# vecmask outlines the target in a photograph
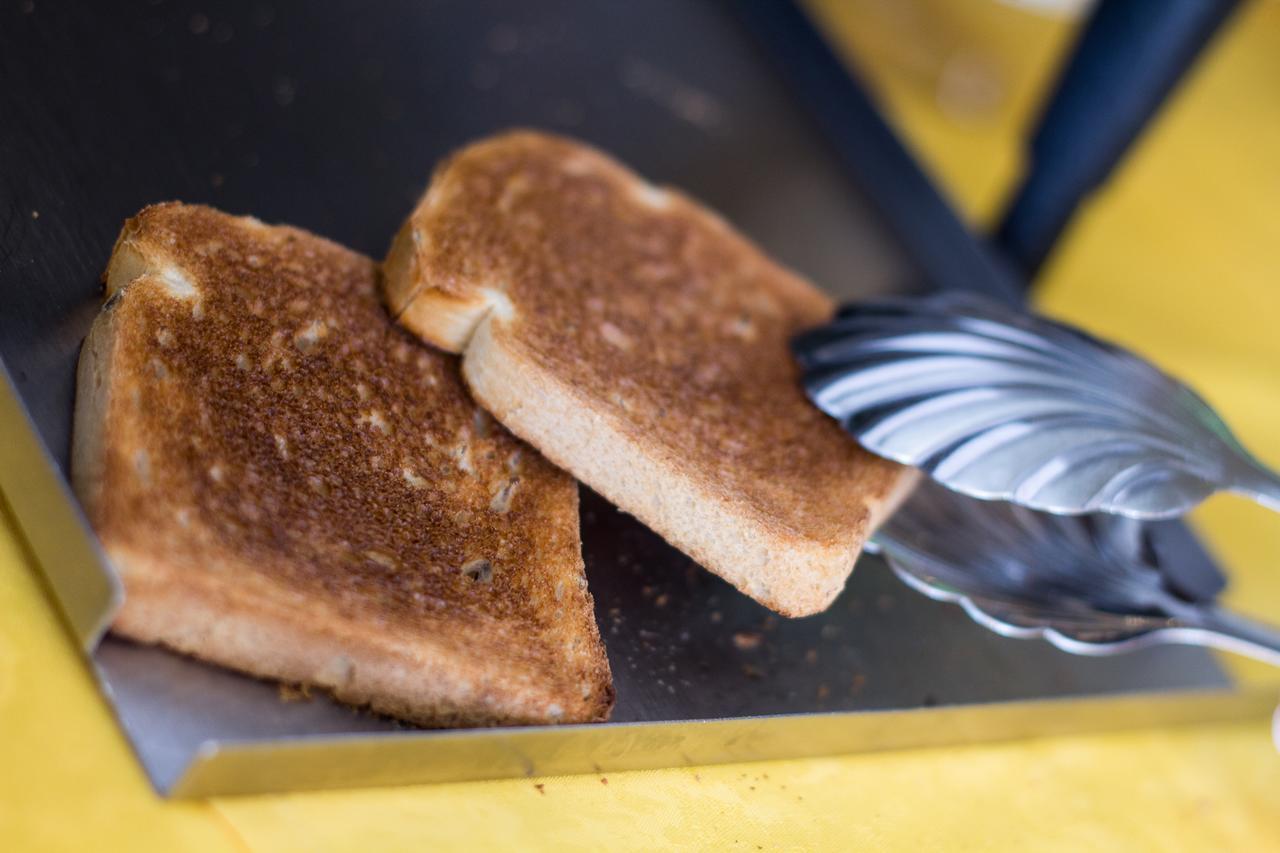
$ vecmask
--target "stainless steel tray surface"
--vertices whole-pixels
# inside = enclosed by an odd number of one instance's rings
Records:
[[[619,696],[612,723],[578,730],[625,729],[619,724],[697,721],[782,715],[885,711],[1229,687],[1211,656],[1195,650],[1164,647],[1108,660],[1071,657],[1044,643],[1013,641],[994,635],[970,621],[960,609],[926,599],[901,584],[877,557],[864,556],[845,592],[826,613],[798,620],[779,618],[667,546],[660,538],[592,493],[583,493],[583,530],[588,576]],[[139,753],[162,788],[176,783],[205,742],[260,742],[299,736],[399,732],[408,737],[432,737],[390,720],[342,706],[317,695],[307,700],[282,692],[277,685],[196,663],[154,648],[108,638],[94,655]],[[1001,737],[998,725],[952,735],[956,739]],[[609,757],[615,741],[605,737],[598,746]],[[1044,722],[1061,724],[1069,712],[1062,710]],[[712,741],[693,733],[693,742],[706,749]],[[790,721],[796,732],[803,732],[803,717]],[[592,761],[614,769],[630,765],[606,761]],[[536,769],[541,759],[535,752],[527,761]]]
[[[1107,660],[1073,658],[1040,643],[1003,640],[970,623],[962,612],[906,590],[876,558],[864,557],[848,588],[827,613],[797,621],[774,617],[584,489],[583,534],[588,576],[618,690],[614,721],[603,726],[423,733],[324,699],[285,701],[278,686],[114,639],[96,643],[95,622],[112,590],[65,489],[75,357],[100,301],[99,275],[123,220],[147,203],[175,198],[298,225],[379,257],[441,156],[472,138],[512,125],[534,125],[580,136],[610,151],[655,180],[679,186],[713,205],[771,252],[844,300],[924,286],[897,233],[839,167],[837,157],[724,2],[402,2],[383,4],[252,3],[85,6],[38,4],[31,15],[5,9],[0,45],[0,357],[18,392],[14,400],[0,381],[0,486],[137,752],[159,790],[188,795],[624,769],[940,743],[1255,712],[1267,707],[1236,692],[1211,655],[1173,647]],[[1190,538],[1176,547],[1203,560]]]

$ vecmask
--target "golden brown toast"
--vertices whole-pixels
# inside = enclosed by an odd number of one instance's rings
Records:
[[[423,199],[395,239],[384,267],[384,296],[400,322],[432,344],[463,354],[463,374],[480,405],[551,459],[759,602],[792,617],[822,611],[840,591],[869,532],[908,490],[912,480],[904,468],[868,454],[805,399],[787,343],[796,332],[827,320],[834,308],[829,299],[804,280],[780,267],[708,210],[673,190],[654,187],[609,158],[581,143],[534,132],[511,132],[467,146],[439,167]]]
[[[456,359],[427,348],[390,322],[379,301],[373,261],[313,235],[195,206],[167,204],[148,207],[125,224],[107,270],[107,301],[84,346],[79,369],[73,456],[74,485],[127,594],[113,630],[249,673],[328,689],[341,700],[428,725],[535,723],[603,720],[613,704],[610,675],[586,586],[580,549],[577,484],[477,409],[460,380]]]

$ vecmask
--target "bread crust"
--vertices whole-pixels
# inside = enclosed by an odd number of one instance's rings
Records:
[[[554,461],[757,601],[786,615],[801,616],[824,610],[843,587],[867,536],[910,490],[912,475],[902,467],[866,452],[806,400],[788,346],[792,336],[831,317],[832,301],[807,282],[773,262],[716,215],[672,189],[654,187],[598,151],[569,139],[517,130],[472,144],[439,166],[426,194],[394,240],[384,268],[384,299],[403,325],[425,340],[463,356],[463,374],[480,405]]]
[[[124,582],[127,597],[112,630],[253,674],[326,689],[340,699],[426,725],[483,725],[597,721],[608,717],[614,694],[580,559],[576,483],[478,410],[463,387],[455,359],[424,347],[390,323],[379,303],[374,263],[319,237],[195,206],[167,204],[147,208],[126,224],[107,271],[108,301],[81,350],[73,448],[73,483],[106,553]]]

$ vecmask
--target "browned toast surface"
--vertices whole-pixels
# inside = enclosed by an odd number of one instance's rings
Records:
[[[108,270],[108,301],[86,343],[80,367],[73,466],[75,483],[94,527],[126,584],[126,600],[116,630],[263,676],[328,687],[340,698],[429,724],[539,722],[603,719],[612,704],[612,687],[582,570],[575,483],[475,407],[460,379],[456,359],[429,349],[390,322],[378,300],[375,265],[367,258],[294,228],[268,226],[201,207],[171,204],[149,207],[125,225]]]
[[[674,190],[654,187],[600,153],[576,142],[538,133],[513,132],[470,145],[444,163],[396,241],[385,264],[386,299],[403,324],[430,342],[464,354],[464,373],[480,403],[546,455],[759,601],[794,616],[822,609],[838,593],[874,523],[908,486],[903,469],[862,450],[804,398],[787,342],[797,331],[825,321],[834,308],[827,296],[772,261],[712,213]]]

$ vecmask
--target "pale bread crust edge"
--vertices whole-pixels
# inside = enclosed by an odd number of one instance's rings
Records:
[[[515,434],[535,445],[548,459],[579,477],[615,504],[630,506],[658,533],[702,565],[715,567],[715,572],[748,596],[785,616],[800,617],[824,611],[844,587],[868,534],[910,491],[915,478],[903,477],[891,493],[875,506],[868,523],[851,529],[848,539],[828,545],[799,537],[699,488],[696,481],[682,474],[678,464],[657,456],[560,381],[520,353],[501,332],[501,322],[489,315],[478,324],[464,351],[463,375],[476,399]],[[435,295],[420,294],[415,303],[426,307]]]
[[[90,508],[99,505],[105,474],[105,435],[110,383],[106,374],[115,333],[113,307],[109,301],[100,311],[82,345],[77,364],[76,389],[73,413],[71,476],[73,490],[90,515]]]
[[[599,721],[607,718],[607,709],[582,710],[567,706],[562,716],[549,717],[545,710],[549,704],[563,704],[567,697],[526,686],[503,684],[501,678],[482,678],[490,687],[484,694],[467,687],[483,680],[473,665],[458,666],[454,655],[443,655],[423,643],[406,646],[393,639],[380,642],[377,634],[332,618],[321,618],[315,607],[293,608],[259,588],[244,594],[214,584],[194,583],[157,561],[108,547],[109,557],[125,581],[129,592],[112,628],[115,633],[144,643],[156,644],[252,675],[325,690],[339,701],[431,727],[475,726]]]
[[[504,293],[472,285],[459,295],[431,285],[431,271],[422,267],[418,243],[421,212],[432,205],[435,181],[397,233],[383,265],[381,286],[386,304],[399,322],[429,344],[462,355],[463,375],[475,399],[511,431],[538,449],[543,455],[621,507],[636,507],[635,515],[678,548],[752,598],[786,616],[806,616],[826,609],[844,586],[869,535],[902,504],[919,482],[918,472],[903,467],[888,493],[866,502],[867,516],[837,543],[821,543],[756,518],[733,503],[707,493],[678,466],[658,458],[651,447],[634,440],[557,377],[523,357],[509,335],[503,340],[488,327],[514,317]],[[742,239],[720,216],[695,204],[708,223],[737,239]],[[607,168],[630,181],[639,179],[603,153],[588,152]],[[673,495],[686,512],[674,510]]]
[[[673,545],[753,599],[785,616],[800,617],[824,611],[841,592],[868,537],[909,495],[918,481],[917,473],[905,468],[890,492],[871,504],[867,522],[850,529],[846,540],[826,545],[791,533],[705,491],[676,464],[663,460],[558,378],[521,354],[510,336],[497,331],[503,323],[492,308],[498,296],[481,290],[468,300],[415,284],[421,275],[405,228],[401,230],[384,269],[383,288],[389,306],[403,306],[397,320],[426,342],[462,355],[462,373],[476,401],[512,432],[534,446],[539,452],[620,507],[635,507],[634,514]]]
[[[414,661],[407,656],[409,649],[378,642],[372,631],[343,631],[339,619],[321,619],[316,609],[298,610],[280,603],[243,594],[126,551],[105,539],[103,550],[126,586],[125,601],[112,626],[113,632],[142,642],[158,644],[259,677],[321,687],[342,701],[429,726],[462,726],[591,722],[607,720],[614,695],[607,677],[593,694],[603,699],[593,703],[568,693],[537,690],[536,679],[520,685],[504,684],[503,673],[488,673],[486,694],[478,697],[473,687],[483,673],[473,660],[455,660],[456,653],[441,654],[428,643],[413,643]],[[73,418],[72,487],[92,520],[103,490],[110,412],[110,375],[116,328],[110,299],[93,322],[77,363],[77,389]],[[107,291],[115,299],[145,267],[150,247],[134,243],[134,220],[129,221],[120,235],[108,271]],[[548,716],[547,706],[558,705],[563,713]],[[350,670],[350,679],[334,679],[334,673]],[[223,557],[231,570],[235,561]]]

